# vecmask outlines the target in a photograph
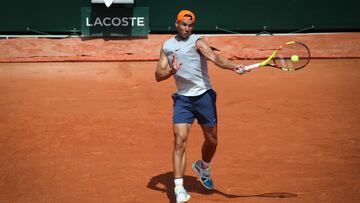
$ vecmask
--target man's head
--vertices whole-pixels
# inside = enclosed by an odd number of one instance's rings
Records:
[[[188,10],[183,10],[179,12],[177,16],[176,22],[175,24],[178,31],[178,36],[183,39],[187,39],[192,33],[193,26],[195,23],[195,17],[194,13]]]

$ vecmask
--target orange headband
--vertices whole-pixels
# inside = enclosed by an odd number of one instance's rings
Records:
[[[195,17],[194,13],[188,10],[182,10],[178,13],[177,18],[177,22],[181,21],[185,18],[189,18],[190,21],[191,19],[194,24],[195,22]]]

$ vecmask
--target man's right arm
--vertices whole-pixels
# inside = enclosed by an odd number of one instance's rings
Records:
[[[166,56],[162,48],[161,47],[160,56],[157,67],[155,73],[155,78],[157,82],[159,82],[167,79],[173,75],[172,69],[170,68],[168,68],[168,61]]]

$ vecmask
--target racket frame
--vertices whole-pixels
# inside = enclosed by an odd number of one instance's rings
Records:
[[[286,68],[278,67],[275,65],[270,63],[272,62],[277,52],[284,46],[291,44],[298,43],[304,46],[307,50],[309,54],[309,58],[311,58],[310,51],[309,49],[304,43],[295,41],[290,41],[282,45],[273,52],[268,58],[263,61],[259,63],[254,64],[246,66],[244,68],[246,71],[257,68],[264,66],[268,66],[273,67],[286,71],[292,71],[300,69],[304,67],[308,64],[310,60],[305,64],[303,66],[296,69]]]

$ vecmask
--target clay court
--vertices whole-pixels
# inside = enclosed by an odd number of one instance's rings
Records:
[[[155,60],[134,60],[135,54],[125,54],[131,61],[120,61],[116,58],[106,58],[109,62],[99,62],[88,56],[66,56],[56,53],[48,58],[27,56],[26,51],[17,49],[15,56],[8,52],[0,68],[0,202],[174,202],[172,172],[172,101],[170,95],[176,90],[173,79],[158,83],[154,80]],[[191,169],[190,163],[200,158],[200,148],[203,140],[200,127],[193,124],[187,147],[188,165],[185,178],[185,186],[192,196],[191,202],[360,202],[360,196],[360,59],[355,57],[334,59],[332,54],[341,52],[334,49],[326,54],[308,38],[303,38],[310,44],[318,58],[312,60],[306,68],[295,72],[285,72],[266,68],[255,70],[241,76],[229,71],[224,71],[210,63],[210,76],[214,87],[218,94],[219,134],[219,146],[212,165],[212,173],[217,189],[211,192],[204,190]],[[349,46],[352,40],[344,36],[343,41],[348,50],[340,48],[346,56],[359,52],[359,35],[355,34],[355,46]],[[5,45],[11,41],[4,41],[1,48],[21,46],[17,44]],[[145,55],[156,58],[160,46],[155,46],[156,52]],[[252,60],[240,60],[241,64],[252,64]],[[66,62],[81,58],[83,62]],[[37,53],[35,49],[27,53]]]

